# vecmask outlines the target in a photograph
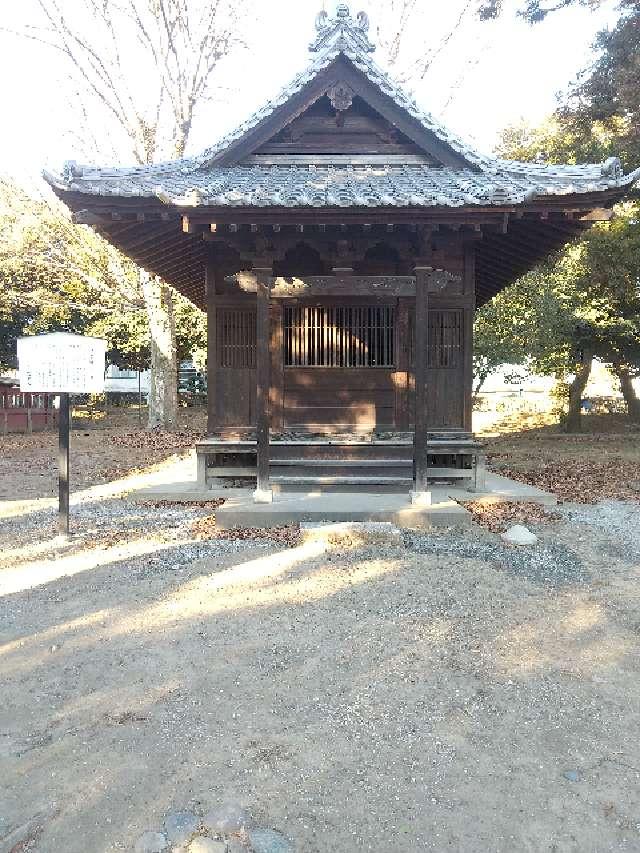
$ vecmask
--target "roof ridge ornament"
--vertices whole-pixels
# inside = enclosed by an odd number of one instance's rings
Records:
[[[319,12],[315,20],[316,38],[309,46],[310,52],[315,53],[332,48],[338,47],[342,49],[349,47],[369,54],[375,50],[375,46],[368,38],[370,23],[368,15],[362,11],[357,14],[355,20],[351,15],[349,6],[345,3],[338,3],[334,17],[330,17],[326,11]]]

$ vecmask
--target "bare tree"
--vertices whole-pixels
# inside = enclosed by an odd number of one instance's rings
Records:
[[[112,131],[121,134],[124,148],[138,164],[149,164],[161,159],[184,156],[197,110],[211,96],[219,63],[240,43],[239,27],[245,0],[36,0],[42,18],[34,24],[31,20],[14,33],[44,44],[58,52],[71,78],[77,114],[98,149],[113,148]],[[171,291],[160,281],[146,276],[143,289],[152,334],[151,391],[149,410],[149,427],[173,427],[177,417],[176,380],[177,367]]]
[[[603,4],[604,0],[523,0],[522,4],[517,13],[530,23],[537,23],[543,20],[550,14],[575,5],[585,6],[592,9],[596,9]],[[482,20],[488,20],[498,17],[504,10],[504,0],[482,0],[479,4],[479,15]]]
[[[371,15],[376,25],[376,39],[381,49],[383,62],[388,65],[399,82],[410,87],[418,86],[438,73],[437,62],[457,48],[466,58],[457,77],[451,85],[444,101],[431,107],[437,110],[445,110],[458,94],[466,78],[481,60],[485,47],[484,39],[468,37],[475,26],[481,32],[482,0],[454,0],[435,15],[429,5],[417,0],[370,0]]]
[[[436,60],[450,45],[466,24],[477,18],[478,0],[459,0],[447,8],[452,17],[439,15],[438,20],[446,25],[442,31],[432,25],[428,27],[429,10],[417,0],[391,0],[387,2],[377,1],[376,15],[379,42],[386,56],[387,63],[394,69],[398,78],[404,83],[412,83],[424,80]],[[423,33],[429,33],[429,37],[424,38]]]

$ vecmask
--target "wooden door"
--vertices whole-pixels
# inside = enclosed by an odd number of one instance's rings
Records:
[[[435,430],[464,429],[465,417],[465,319],[463,307],[433,307],[429,311],[427,389],[427,410],[429,428]],[[415,316],[413,311],[409,316],[409,416],[411,426],[415,421],[415,389],[413,367],[414,362]]]
[[[256,413],[256,311],[255,306],[241,306],[223,305],[216,310],[217,329],[216,342],[216,414],[218,429],[238,428],[247,428],[255,425]]]

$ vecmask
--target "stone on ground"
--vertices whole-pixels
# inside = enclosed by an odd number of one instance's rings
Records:
[[[536,544],[538,541],[538,537],[524,526],[522,525],[514,525],[501,535],[502,540],[509,544],[523,546]]]
[[[229,802],[213,809],[203,818],[203,825],[206,830],[212,833],[228,834],[240,832],[251,824],[250,815],[237,803]]]
[[[249,840],[254,852],[255,853],[293,853],[293,848],[289,841],[280,833],[274,830],[262,828],[256,828],[249,831]]]
[[[392,522],[338,522],[334,523],[304,523],[300,525],[301,537],[304,542],[322,542],[328,547],[350,547],[355,548],[365,545],[387,545],[402,546],[403,541],[401,531]]]
[[[165,830],[170,841],[174,844],[180,844],[189,840],[197,830],[200,822],[198,816],[191,812],[187,811],[177,811],[167,815],[164,822]]]
[[[161,853],[168,848],[168,841],[166,836],[162,833],[151,831],[147,831],[140,836],[137,841],[134,849],[135,853]]]
[[[564,776],[567,780],[572,782],[576,782],[580,781],[580,775],[579,771],[575,770],[571,770],[564,772]]]

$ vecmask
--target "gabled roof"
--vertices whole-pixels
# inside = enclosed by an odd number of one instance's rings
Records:
[[[249,232],[290,230],[363,228],[373,234],[399,227],[409,233],[419,229],[473,230],[477,300],[479,305],[545,257],[579,235],[625,194],[640,175],[640,170],[624,176],[619,159],[584,165],[556,165],[510,161],[481,154],[426,113],[373,61],[366,14],[351,18],[347,5],[340,4],[334,17],[321,13],[316,20],[316,38],[310,47],[313,57],[308,67],[279,94],[237,128],[198,156],[135,168],[103,168],[67,163],[61,175],[44,176],[76,215],[76,221],[94,225],[102,235],[146,269],[166,280],[203,308],[205,304],[205,272],[209,246],[202,234],[215,222],[216,241],[237,235],[241,246]]]
[[[640,170],[624,176],[617,157],[600,164],[564,166],[509,161],[481,154],[425,112],[371,58],[374,47],[368,38],[368,17],[361,12],[354,21],[346,5],[340,4],[333,19],[321,12],[316,21],[317,37],[310,47],[315,58],[282,92],[221,140],[197,156],[158,164],[122,169],[107,169],[67,163],[61,176],[45,174],[45,178],[61,194],[70,192],[102,197],[155,198],[180,207],[206,206],[225,207],[450,207],[525,204],[535,198],[602,192],[629,186],[640,176]],[[318,156],[313,163],[301,163],[294,158],[250,158],[261,142],[281,129],[339,81],[370,101],[426,152],[424,162],[417,155],[354,158]],[[434,156],[442,165],[432,165]]]

